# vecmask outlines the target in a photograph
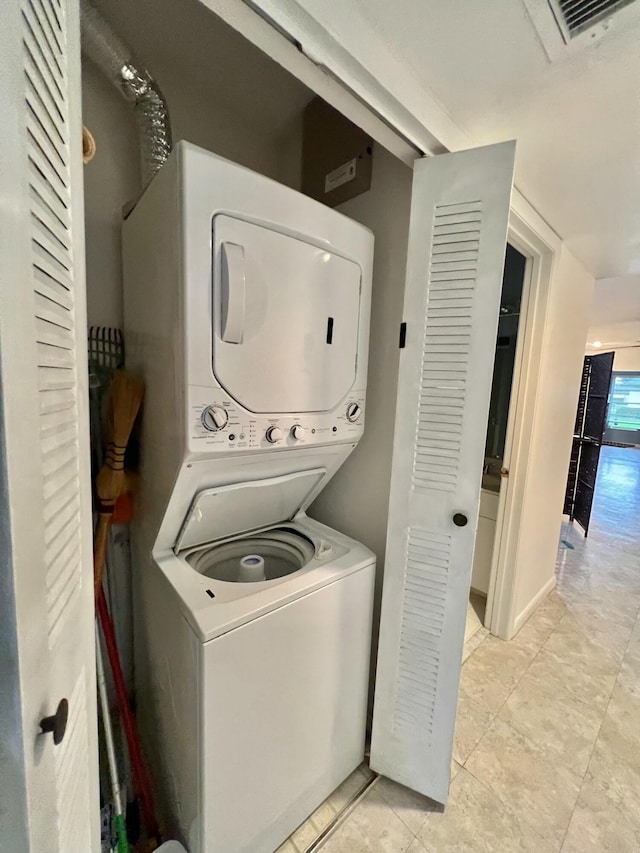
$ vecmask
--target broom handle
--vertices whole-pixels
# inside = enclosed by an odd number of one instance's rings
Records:
[[[106,560],[107,546],[113,511],[112,509],[110,512],[100,511],[98,517],[94,538],[94,595],[96,602],[102,587],[102,582]]]
[[[159,839],[158,827],[156,822],[149,778],[143,760],[141,747],[134,716],[130,707],[125,683],[120,663],[113,624],[109,613],[103,588],[101,586],[97,601],[97,609],[115,685],[119,708],[130,756],[136,791],[139,798],[143,820],[148,834],[151,838]]]

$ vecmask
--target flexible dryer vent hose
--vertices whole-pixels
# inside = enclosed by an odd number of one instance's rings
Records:
[[[172,148],[171,128],[166,102],[157,84],[146,69],[133,61],[130,49],[100,14],[90,0],[82,0],[81,9],[82,42],[85,53],[90,57],[121,92],[127,100],[133,103],[139,134],[143,188],[147,185],[169,156]]]

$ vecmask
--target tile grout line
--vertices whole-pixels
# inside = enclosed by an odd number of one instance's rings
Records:
[[[486,728],[463,763],[458,762],[460,766],[466,769],[467,762],[475,752],[504,707],[524,676],[528,671],[531,666],[544,646],[544,643],[527,665],[499,708],[493,715]],[[489,637],[494,636],[489,632],[478,646],[463,663],[463,668]],[[513,640],[509,641],[501,641],[506,643],[513,642]],[[555,631],[557,624],[551,632]],[[544,641],[546,645],[549,638]],[[535,611],[531,615],[532,617],[535,613]],[[496,636],[496,639],[502,639]],[[471,699],[475,701],[472,696]]]
[[[559,621],[554,627],[545,641],[536,652],[518,678],[513,687],[506,697],[504,701],[500,706],[493,716],[487,727],[461,766],[466,769],[467,762],[478,748],[491,727],[499,716],[501,712],[506,705],[509,699],[533,664],[556,629],[559,624]],[[468,659],[469,661],[477,649],[470,655]],[[517,730],[510,726],[519,736],[520,734]],[[513,640],[509,641],[501,641],[504,642],[513,642]],[[535,746],[533,742],[531,746]],[[494,636],[490,634],[487,636]],[[522,735],[520,736],[524,737],[526,736]]]
[[[510,804],[505,802],[497,792],[483,780],[478,777],[469,769],[465,767],[464,770],[485,789],[485,790],[499,801],[507,812],[511,815],[521,829],[522,829],[520,821],[514,808]],[[549,844],[548,839],[545,839],[533,826],[527,825],[527,831],[533,833],[542,841]],[[558,853],[561,853],[561,847],[558,848]]]
[[[636,615],[636,620],[632,629],[624,651],[621,657],[619,667],[601,719],[597,734],[592,748],[584,775],[582,779],[577,799],[571,814],[559,851],[561,853],[563,847],[566,841],[568,833],[574,813],[585,783],[586,778],[602,729],[615,690],[625,657],[629,649],[633,632],[637,626],[640,615],[640,607]]]
[[[462,766],[465,771],[502,803],[505,808],[511,813],[520,826],[517,814],[511,805],[505,801],[495,790],[484,781],[476,776],[466,765],[481,744],[515,690],[556,631],[565,614],[561,618],[553,628],[544,642],[536,652],[515,683],[513,688],[509,693],[473,749]],[[545,762],[549,763],[542,750],[525,735],[521,733],[506,721],[500,720],[514,732],[516,736],[520,737],[536,751],[540,754]],[[561,853],[561,848],[564,843],[566,836],[582,787],[586,773],[581,777],[568,768],[580,781],[576,799],[562,840],[557,853]],[[545,840],[543,836],[530,826],[529,831],[534,831],[541,840]]]
[[[335,816],[332,820],[319,834],[310,846],[306,847],[303,853],[317,853],[328,839],[339,826],[343,825],[370,791],[374,788],[380,779],[380,775],[374,773],[353,796],[339,812]]]

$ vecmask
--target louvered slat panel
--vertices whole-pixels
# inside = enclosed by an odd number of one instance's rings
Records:
[[[466,395],[466,375],[470,352],[470,331],[475,280],[473,276],[477,271],[480,232],[482,225],[482,203],[475,202],[465,205],[438,205],[435,210],[432,248],[429,275],[431,280],[446,269],[451,275],[451,268],[465,271],[465,287],[460,279],[448,278],[446,288],[434,287],[429,293],[425,318],[423,342],[423,369],[420,383],[413,476],[413,486],[418,489],[423,486],[453,493],[457,489],[459,461],[458,455],[443,452],[459,449],[462,435],[462,418],[439,422],[439,430],[429,429],[422,419],[430,413],[451,414],[464,410]],[[464,227],[458,225],[459,231],[452,230],[451,216],[466,215]],[[435,242],[446,238],[448,247],[456,246],[459,251],[442,253],[440,244]],[[463,295],[460,304],[451,303],[451,292]],[[456,244],[451,242],[451,237],[464,234],[465,240]],[[432,372],[435,365],[440,369],[438,378],[434,379]]]
[[[73,472],[76,466],[75,435],[70,438],[67,435],[67,441],[61,443],[56,446],[48,453],[43,453],[43,471],[45,483],[55,479],[64,472]]]
[[[33,266],[34,288],[37,293],[55,302],[68,311],[72,311],[73,303],[68,291],[65,287],[38,267]]]
[[[77,531],[70,529],[68,524],[56,539],[47,549],[47,556],[52,567],[49,577],[46,591],[49,605],[55,610],[57,602],[67,600],[63,594],[65,590],[75,588],[71,578],[65,570],[65,566],[68,562],[79,558],[80,544]],[[49,633],[51,635],[54,631],[55,618],[53,618]]]
[[[55,81],[46,66],[43,67],[43,54],[38,43],[28,34],[25,38],[25,74],[27,81],[27,93],[34,93],[35,97],[41,100],[43,107],[49,114],[51,121],[56,127],[61,140],[64,141],[64,116],[58,105],[59,89]]]
[[[52,93],[59,106],[65,99],[65,82],[58,69],[50,48],[43,34],[37,19],[29,3],[23,3],[22,10],[25,27],[23,36],[24,42],[41,72],[47,79]],[[60,108],[61,113],[66,114],[66,109]]]
[[[27,120],[27,125],[31,134],[37,139],[40,147],[51,159],[60,179],[64,182],[64,169],[67,165],[64,143],[59,137],[58,129],[40,100],[35,97],[30,97],[31,93],[28,87],[27,92],[27,103],[28,107]]]
[[[66,613],[78,606],[79,594],[79,589],[76,584],[74,575],[66,573],[64,577],[65,583],[59,596],[51,594],[48,595],[50,612],[49,623],[49,639],[50,644],[53,650],[64,636],[65,632],[70,630],[66,617]],[[81,554],[78,550],[75,554],[70,555],[71,559],[79,560]],[[59,804],[62,799],[59,794]],[[65,806],[70,805],[65,802]]]
[[[38,386],[40,391],[59,391],[72,388],[73,383],[73,377],[71,368],[45,367],[39,367],[38,372]]]
[[[41,415],[45,415],[53,413],[66,413],[66,418],[69,423],[75,422],[75,389],[64,389],[62,390],[40,392],[40,409]]]
[[[31,32],[39,45],[47,67],[57,80],[60,96],[63,101],[66,97],[67,85],[63,68],[64,59],[52,35],[41,5],[35,0],[27,0],[23,4],[23,14],[29,23]]]
[[[73,322],[71,313],[69,309],[66,305],[61,305],[60,302],[42,293],[40,288],[36,284],[35,291],[35,304],[36,316],[41,320],[57,326],[69,332],[73,330]]]
[[[449,560],[450,538],[412,527],[408,532],[406,547],[406,571],[403,597],[398,670],[395,688],[393,719],[393,732],[402,737],[403,729],[412,732],[417,725],[428,738],[432,733],[440,660],[440,642],[445,609],[447,568]]]
[[[47,558],[52,568],[47,581],[48,596],[52,599],[56,597],[54,589],[62,577],[66,577],[65,564],[75,552],[79,545],[77,532],[74,528],[72,519],[69,517],[71,508],[74,504],[70,503],[69,510],[64,515],[67,519],[66,523],[60,522],[60,528],[47,544]]]
[[[53,48],[57,56],[61,57],[63,52],[62,44],[64,38],[60,20],[56,12],[52,7],[50,0],[30,0],[40,11],[46,23],[45,28],[49,41]]]
[[[59,553],[65,540],[65,531],[70,525],[73,526],[73,517],[77,513],[79,505],[75,495],[71,493],[68,498],[67,502],[61,506],[59,510],[45,526],[45,546],[52,556],[47,559],[52,559],[54,554]]]
[[[69,269],[60,264],[53,255],[50,254],[36,239],[32,239],[32,258],[34,266],[43,273],[68,291],[72,291],[72,282],[69,273]]]
[[[65,179],[65,166],[59,162],[55,148],[50,142],[39,123],[29,119],[27,123],[27,129],[32,145],[32,152],[37,161],[40,168],[44,171],[52,185],[59,193],[63,194],[66,188]]]
[[[77,531],[72,529],[67,529],[67,538],[62,537],[57,544],[58,550],[51,549],[49,556],[51,561],[51,569],[48,574],[47,581],[47,594],[51,607],[55,611],[58,602],[61,598],[65,589],[69,589],[73,586],[72,579],[65,569],[69,562],[78,557],[80,543]]]
[[[47,86],[46,82],[42,76],[37,74],[30,58],[28,68],[24,68],[27,82],[27,99],[36,113],[44,117],[46,124],[55,135],[59,144],[64,145],[64,136],[60,128],[61,118],[56,109],[56,105]]]
[[[35,188],[31,185],[30,190],[30,195],[32,214],[38,221],[49,236],[49,238],[55,240],[62,248],[68,252],[71,250],[71,243],[68,228],[63,221],[56,216],[55,212],[39,194]]]
[[[74,481],[72,479],[59,488],[56,496],[57,500],[56,510],[53,513],[49,508],[49,512],[45,514],[45,540],[47,544],[52,543],[55,538],[66,524],[66,519],[67,513],[71,511],[71,506],[79,506],[77,491],[74,488]]]
[[[19,758],[23,772],[25,812],[16,848],[55,853],[85,853],[99,847],[97,753],[93,680],[93,640],[88,429],[85,416],[86,358],[82,207],[80,37],[79,0],[20,0],[2,4],[3,46],[0,74],[6,85],[4,187],[14,210],[28,210],[28,215],[9,218],[3,245],[15,274],[3,289],[7,310],[2,316],[2,365],[7,384],[21,383],[19,393],[7,395],[7,446],[15,461],[9,484],[16,586],[22,606],[16,609],[16,631],[20,648],[21,700],[23,727]],[[50,736],[36,737],[39,716],[53,712],[63,696],[70,705],[65,738],[57,745]]]
[[[73,369],[74,363],[74,353],[70,350],[52,346],[45,344],[38,344],[37,348],[38,358],[38,366],[43,368],[48,367],[57,367]],[[40,414],[45,414],[42,410]]]
[[[63,7],[48,0],[25,0],[23,7],[25,26],[25,94],[30,166],[30,188],[35,332],[38,345],[38,369],[43,485],[47,536],[46,551],[47,570],[46,582],[49,611],[49,638],[52,647],[65,627],[65,613],[73,598],[79,579],[79,516],[73,496],[78,494],[78,413],[76,393],[75,348],[71,239],[69,213],[69,167],[66,62],[64,42]]]
[[[65,227],[70,228],[69,203],[68,193],[64,187],[62,192],[57,192],[52,185],[46,173],[42,171],[34,154],[33,148],[29,150],[29,184],[47,203],[56,216],[64,223]]]
[[[30,156],[35,160],[36,164],[45,177],[46,183],[50,184],[59,196],[64,199],[68,199],[67,185],[65,179],[65,164],[60,163],[60,158],[56,149],[49,139],[43,128],[42,121],[38,121],[34,115],[32,109],[27,100],[28,109],[27,118],[27,130],[30,137]],[[42,116],[44,120],[46,114],[42,110]]]
[[[44,344],[65,349],[73,349],[75,343],[74,338],[68,329],[65,329],[61,326],[36,317],[36,330],[38,343]]]

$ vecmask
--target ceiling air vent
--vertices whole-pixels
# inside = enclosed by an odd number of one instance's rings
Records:
[[[623,8],[636,0],[548,0],[564,38],[567,43],[572,39],[604,20],[609,18]]]

